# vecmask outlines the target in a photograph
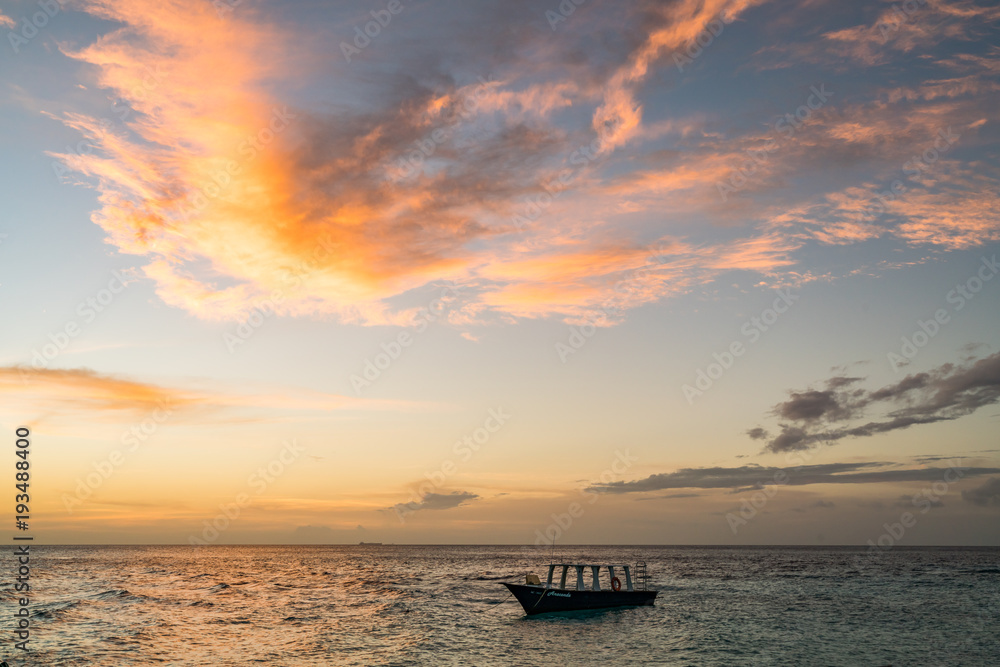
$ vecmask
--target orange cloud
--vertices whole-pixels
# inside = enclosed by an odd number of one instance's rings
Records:
[[[29,395],[48,403],[72,406],[94,412],[119,412],[128,411],[144,413],[167,404],[181,408],[192,405],[196,402],[194,396],[181,392],[131,380],[100,374],[89,369],[39,369],[17,366],[0,367],[0,392],[24,396]]]
[[[822,35],[823,41],[797,44],[789,49],[795,57],[815,61],[824,61],[849,59],[867,66],[875,66],[890,62],[896,54],[928,50],[947,39],[970,41],[984,35],[981,27],[1000,18],[1000,8],[980,5],[971,0],[942,1],[929,0],[921,3],[894,3],[884,8],[871,24],[865,24],[828,32]]]
[[[492,265],[482,272],[483,277],[506,285],[485,292],[482,299],[489,308],[521,317],[543,317],[557,312],[570,322],[585,319],[597,310],[607,310],[608,314],[604,319],[607,324],[617,321],[617,311],[636,306],[677,290],[677,285],[669,286],[669,278],[681,279],[680,275],[655,260],[650,249],[601,247],[585,249],[571,249],[559,255],[548,253],[536,257],[514,258]]]
[[[901,197],[888,204],[889,210],[903,220],[893,232],[901,238],[913,244],[928,244],[952,250],[965,249],[1000,240],[1000,213],[997,209],[998,191],[968,192],[953,191],[944,193],[934,193],[924,191]]]
[[[603,275],[552,281],[529,267],[506,272],[483,265],[489,256],[507,254],[499,241],[499,250],[478,256],[469,246],[496,238],[498,231],[482,220],[510,208],[512,196],[536,189],[545,170],[497,172],[495,155],[555,151],[552,132],[521,122],[528,118],[543,118],[594,95],[595,85],[583,90],[572,80],[507,88],[505,81],[484,82],[413,95],[401,107],[366,118],[326,119],[280,103],[267,91],[266,81],[287,69],[281,54],[290,37],[249,10],[218,16],[211,6],[195,1],[117,3],[93,0],[81,4],[85,10],[124,26],[67,55],[98,67],[98,84],[129,102],[128,133],[79,114],[66,114],[61,120],[92,140],[100,154],[58,156],[73,169],[97,182],[102,208],[93,217],[121,251],[149,257],[144,270],[162,300],[204,318],[233,319],[267,299],[279,314],[337,313],[343,320],[369,324],[397,322],[406,319],[385,300],[434,281],[470,282],[485,274],[511,283],[484,293],[479,307],[520,315],[526,302],[535,303],[536,314],[560,312],[607,297]],[[683,4],[614,77],[621,92],[641,81],[666,50],[692,39],[714,16],[735,16],[752,1]],[[447,141],[435,147],[434,158],[456,169],[410,169],[405,160],[438,129],[480,122],[463,119],[472,107],[486,126],[497,115],[502,124],[483,140],[482,156],[460,156]],[[623,263],[606,267],[607,276],[629,270],[631,260],[611,247],[593,252]],[[563,264],[580,259],[557,252],[537,263]],[[680,171],[671,177],[682,184],[698,178]],[[652,282],[644,300],[656,297]]]
[[[644,80],[655,63],[668,54],[690,44],[713,22],[730,23],[746,10],[767,0],[684,0],[659,7],[660,26],[650,31],[642,45],[632,54],[628,62],[613,75],[607,85],[603,103],[593,115],[593,128],[602,139],[601,152],[608,152],[632,139],[640,129],[643,108],[635,99],[636,88]]]
[[[243,420],[238,410],[253,408],[253,421],[267,419],[260,410],[277,411],[397,410],[429,409],[428,404],[410,402],[359,398],[295,388],[254,388],[243,386],[237,391],[226,387],[220,389],[172,388],[101,373],[86,368],[66,369],[36,369],[24,366],[0,366],[0,392],[9,396],[7,402],[18,404],[19,409],[41,410],[45,414],[59,414],[75,411],[91,417],[115,419],[123,414],[143,415],[159,410],[168,410],[176,418],[184,419],[196,415],[202,420]]]
[[[985,106],[972,95],[994,90],[990,58],[955,56],[940,64],[954,74],[917,86],[882,91],[874,103],[824,106],[740,187],[744,197],[720,200],[716,185],[735,174],[775,132],[734,133],[711,118],[661,119],[644,128],[638,96],[653,70],[696,39],[712,21],[732,21],[764,0],[687,0],[657,7],[638,24],[645,32],[631,53],[580,78],[579,64],[550,67],[542,77],[536,63],[519,60],[535,80],[510,67],[489,80],[412,85],[364,112],[314,113],[277,99],[275,81],[293,81],[293,37],[248,6],[219,17],[210,2],[179,0],[167,3],[84,0],[83,9],[122,26],[68,55],[95,68],[98,86],[129,102],[123,125],[109,126],[79,112],[59,117],[101,149],[94,154],[57,156],[96,185],[102,208],[92,216],[120,251],[146,257],[144,272],[164,302],[206,319],[237,319],[263,301],[278,315],[335,315],[342,321],[364,324],[405,324],[411,320],[418,289],[445,282],[463,287],[448,317],[455,324],[481,323],[487,316],[582,318],[613,303],[620,310],[684,292],[729,270],[751,270],[770,276],[795,264],[794,251],[810,238],[829,243],[857,242],[883,234],[883,224],[858,219],[850,207],[860,204],[851,192],[832,193],[814,206],[795,200],[782,220],[775,219],[774,203],[753,202],[803,173],[828,169],[818,156],[845,163],[897,156],[901,159],[942,128],[982,122]],[[993,224],[985,212],[973,221],[956,213],[931,234],[932,218],[918,197],[907,202],[909,221],[895,226],[899,238],[949,246],[994,238]],[[515,229],[510,216],[567,169],[572,181],[541,223]],[[674,250],[666,261],[650,266],[641,239],[665,238],[663,229],[629,226],[640,214],[668,225]],[[603,140],[594,156],[578,152],[591,132],[558,124],[580,107]],[[636,138],[669,141],[670,149],[645,153]],[[730,225],[726,234],[691,228],[705,219]],[[826,39],[850,45],[864,40],[849,30]],[[548,42],[538,48],[555,61],[557,50]],[[631,281],[627,298],[614,290],[625,279]],[[974,19],[967,7],[956,20],[965,26]]]
[[[713,245],[695,246],[674,239],[664,238],[646,247],[568,247],[563,254],[513,258],[493,266],[482,274],[485,278],[505,285],[485,292],[482,301],[490,308],[522,317],[542,317],[558,313],[568,324],[587,322],[605,326],[617,324],[625,311],[670,296],[682,295],[728,271],[749,270],[769,275],[796,263],[790,254],[802,245],[802,241],[785,234],[769,232]]]
[[[94,120],[70,113],[63,120],[100,146],[101,155],[58,155],[69,167],[96,180],[103,207],[94,217],[121,251],[151,256],[146,272],[165,301],[207,318],[234,318],[260,300],[281,293],[280,312],[296,314],[332,309],[348,318],[379,320],[379,307],[370,304],[460,268],[464,262],[453,251],[484,230],[452,212],[436,215],[431,197],[381,184],[357,193],[349,188],[331,197],[328,186],[377,154],[381,127],[373,127],[322,169],[305,169],[296,142],[311,121],[300,111],[277,102],[264,89],[264,81],[282,68],[282,45],[288,37],[277,29],[254,21],[249,9],[219,17],[210,3],[180,1],[172,3],[137,2],[133,3],[85,2],[85,10],[125,25],[69,56],[99,67],[99,85],[129,101],[133,112],[127,124],[131,134],[99,126]],[[309,290],[293,289],[308,278]]]
[[[905,189],[894,195],[885,185],[869,183],[826,194],[822,203],[799,207],[773,219],[772,224],[788,229],[795,229],[824,243],[841,245],[856,243],[884,236],[893,236],[911,245],[932,245],[941,249],[956,250],[969,248],[1000,240],[1000,213],[996,209],[998,179],[996,175],[963,167],[953,161],[941,160],[933,165],[933,172],[920,178],[907,178],[900,181]]]

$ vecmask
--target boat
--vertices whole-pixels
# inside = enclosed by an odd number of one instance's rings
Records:
[[[647,589],[649,577],[644,560],[631,567],[627,565],[620,566],[620,571],[624,576],[624,582],[616,575],[616,565],[561,563],[549,565],[547,578],[544,585],[536,574],[527,574],[525,584],[502,582],[520,603],[527,615],[556,612],[601,609],[626,606],[653,606],[658,591]],[[575,587],[567,587],[567,577],[572,570],[576,572]],[[552,584],[557,568],[561,568],[557,585]],[[605,584],[601,581],[602,569],[606,573]],[[586,583],[586,578],[590,578],[590,587]]]

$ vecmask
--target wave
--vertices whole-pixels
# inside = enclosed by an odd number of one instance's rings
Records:
[[[52,603],[47,605],[43,605],[33,610],[31,614],[32,617],[49,618],[53,618],[80,606],[81,601],[69,601],[71,602]]]
[[[148,600],[148,597],[138,594],[134,594],[125,589],[112,589],[89,596],[91,598],[103,600],[114,599],[129,601],[141,601]]]

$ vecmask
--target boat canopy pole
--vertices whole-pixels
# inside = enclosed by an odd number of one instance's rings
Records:
[[[554,563],[549,565],[545,587],[549,589],[554,588],[553,583],[556,567],[561,568],[558,585],[558,589],[567,589],[569,570],[572,566],[576,571],[576,581],[575,590],[587,590],[585,569],[591,568],[592,590],[597,591],[603,590],[600,581],[600,571],[602,567],[607,568],[610,580],[616,579],[615,565],[602,565]],[[628,565],[620,566],[624,573],[623,589],[629,591],[637,591],[636,584],[640,581],[633,578],[632,568]],[[642,579],[643,574],[637,571],[637,576]]]
[[[599,576],[600,566],[591,566],[592,574],[592,579],[593,583],[592,587],[594,591],[601,591]]]

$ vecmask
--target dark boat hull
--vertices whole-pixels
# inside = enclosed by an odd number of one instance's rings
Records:
[[[507,583],[503,582],[529,615],[553,612],[600,609],[625,606],[636,606],[653,605],[658,591],[620,591],[604,590],[600,591],[564,589],[548,589],[541,587]]]

